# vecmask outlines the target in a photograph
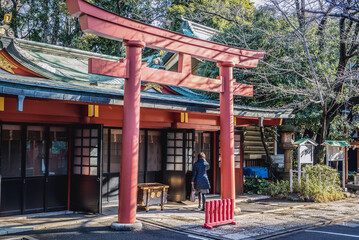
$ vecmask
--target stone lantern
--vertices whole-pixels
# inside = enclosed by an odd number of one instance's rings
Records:
[[[290,180],[290,170],[292,169],[293,155],[293,151],[296,147],[296,145],[294,145],[294,134],[297,130],[296,127],[289,125],[282,125],[284,126],[280,126],[279,130],[281,133],[281,142],[279,146],[281,148],[284,150],[284,166],[283,179],[286,180]]]

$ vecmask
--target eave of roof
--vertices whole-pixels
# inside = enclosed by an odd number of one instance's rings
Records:
[[[55,81],[45,79],[12,75],[0,73],[0,93],[14,95],[22,95],[28,97],[44,98],[60,100],[78,101],[82,102],[106,104],[123,105],[123,90],[117,89],[86,85]],[[141,107],[175,110],[201,112],[219,114],[219,102],[207,99],[195,99],[182,96],[141,92]],[[293,118],[292,110],[271,109],[267,109],[238,105],[234,105],[234,116],[273,118]]]
[[[87,83],[90,85],[108,86],[114,88],[123,89],[124,79],[93,74],[89,74],[85,72],[87,69],[87,59],[92,58],[98,58],[117,61],[121,58],[112,56],[74,49],[26,40],[16,39],[16,44],[14,44],[15,48],[10,53],[12,57],[16,58],[17,61],[23,64],[31,65],[31,69],[40,74],[50,79],[62,81],[66,81],[70,83]],[[184,88],[178,87],[169,87],[176,92],[190,98],[207,99],[207,97]],[[31,61],[27,63],[28,58],[30,60],[39,61],[42,67],[38,66]],[[69,61],[74,61],[73,64],[64,64]],[[26,59],[20,55],[27,55]],[[55,72],[48,69],[52,68]],[[18,44],[20,48],[16,47],[17,44]]]
[[[300,139],[294,142],[293,144],[296,145],[301,145],[307,143],[309,143],[315,146],[319,145],[318,144],[310,139],[308,138],[303,138],[301,139]]]
[[[110,60],[117,61],[121,58],[119,57],[102,54],[71,48],[60,46],[54,45],[38,42],[28,40],[20,39],[16,39],[16,41],[21,49],[22,49],[35,52],[39,51],[42,52],[47,52],[53,54],[57,54],[61,56],[62,56],[85,59],[92,58],[98,58]]]
[[[181,26],[181,30],[183,33],[185,35],[201,39],[205,40],[209,40],[215,35],[219,33],[222,33],[222,31],[200,24],[189,20],[182,17],[183,22]]]
[[[349,145],[348,142],[344,141],[334,140],[327,140],[323,143],[321,144],[324,145],[335,147],[344,147],[346,146],[351,147],[350,143]]]

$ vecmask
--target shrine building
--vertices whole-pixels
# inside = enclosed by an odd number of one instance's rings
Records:
[[[89,73],[93,59],[121,62],[120,58],[85,51],[14,38],[9,27],[5,25],[0,27],[0,56],[0,188],[1,192],[0,216],[64,210],[100,212],[103,204],[118,200],[120,179],[121,152],[126,150],[122,149],[124,90],[125,78],[108,76],[101,74]],[[211,167],[208,173],[212,188],[211,193],[221,193],[220,103],[186,87],[141,81],[138,164],[138,183],[158,182],[169,185],[168,201],[182,201],[189,197],[193,165],[199,152],[204,152]],[[262,119],[264,125],[280,125],[283,119],[293,117],[290,110],[259,108],[233,104],[234,128],[235,183],[237,196],[243,193],[243,132],[235,129],[242,126],[257,126]],[[179,71],[182,54],[166,52],[144,59],[149,69]],[[216,30],[185,20],[181,30],[184,36],[207,40],[215,34]],[[191,57],[192,72],[195,76],[200,59]]]

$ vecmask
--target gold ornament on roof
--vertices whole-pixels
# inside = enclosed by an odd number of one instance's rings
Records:
[[[145,89],[142,91],[145,91],[152,88],[161,93],[162,93],[162,88],[164,88],[160,85],[156,83],[146,83],[145,85],[144,83]]]
[[[6,58],[2,55],[0,53],[0,67],[5,70],[13,74],[15,74],[13,70],[12,70],[13,68],[17,69],[17,66],[12,63]]]
[[[12,18],[12,14],[10,13],[8,13],[4,15],[4,23],[7,24],[11,22]]]
[[[163,50],[160,51],[160,56],[164,56],[165,55],[165,51]]]

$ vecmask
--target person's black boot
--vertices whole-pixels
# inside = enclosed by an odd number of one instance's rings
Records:
[[[199,201],[198,209],[202,208],[201,207],[201,193],[198,193],[198,197]]]
[[[203,206],[202,211],[205,211],[206,199],[205,194],[202,194],[202,196]]]

